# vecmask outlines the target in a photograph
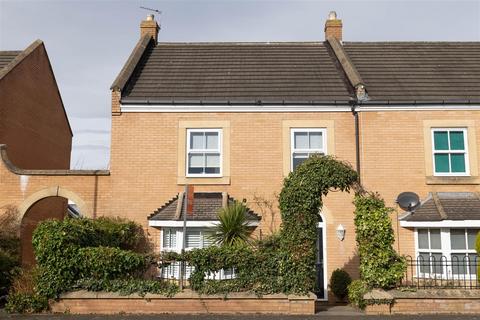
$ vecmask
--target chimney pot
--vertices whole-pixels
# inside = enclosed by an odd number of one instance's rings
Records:
[[[333,37],[340,41],[342,41],[342,20],[337,18],[337,15],[335,11],[331,11],[328,16],[327,20],[325,24],[324,33],[325,31],[325,39],[326,41],[329,37]]]
[[[328,20],[335,20],[337,19],[337,15],[335,11],[331,11],[328,16]]]
[[[146,21],[153,21],[154,19],[154,15],[152,14],[148,14],[150,15],[147,15]]]

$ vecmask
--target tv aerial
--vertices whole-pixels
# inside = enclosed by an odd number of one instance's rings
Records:
[[[397,197],[396,201],[400,208],[406,211],[414,213],[413,212],[421,205],[419,197],[416,193],[412,192],[401,192]]]
[[[155,12],[159,14],[160,14],[163,12],[159,10],[146,7],[140,6],[140,8],[145,10]]]

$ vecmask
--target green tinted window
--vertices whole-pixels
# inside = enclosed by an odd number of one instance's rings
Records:
[[[434,149],[437,150],[448,150],[448,132],[446,131],[435,131],[434,134]]]
[[[463,154],[451,154],[451,168],[452,172],[457,172],[462,173],[466,172],[465,165],[465,155]]]
[[[463,131],[451,131],[450,134],[450,150],[463,150],[465,149],[464,144],[464,140]]]
[[[449,172],[449,155],[447,154],[435,154],[435,171],[440,173]]]

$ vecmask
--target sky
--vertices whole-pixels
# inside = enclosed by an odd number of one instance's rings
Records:
[[[286,0],[254,1],[219,0],[215,1],[192,0],[187,1],[91,0],[76,1],[72,0],[0,0],[0,50],[22,50],[38,38],[44,41],[74,134],[71,167],[75,169],[105,169],[109,167],[110,133],[110,86],[139,39],[139,23],[151,12],[138,8],[142,6],[162,10],[161,15],[155,15],[161,26],[159,41],[174,42],[273,41],[324,41],[323,27],[328,13],[334,10],[343,22],[343,41],[480,41],[480,0],[458,1],[415,1],[411,0],[397,1],[380,0],[374,1],[290,1]]]

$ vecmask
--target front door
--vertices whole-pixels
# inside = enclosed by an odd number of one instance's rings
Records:
[[[315,294],[317,295],[317,299],[325,300],[327,299],[327,295],[325,279],[325,255],[324,248],[326,247],[324,242],[325,240],[324,227],[324,223],[321,217],[319,222],[317,230],[316,253],[316,287]]]

